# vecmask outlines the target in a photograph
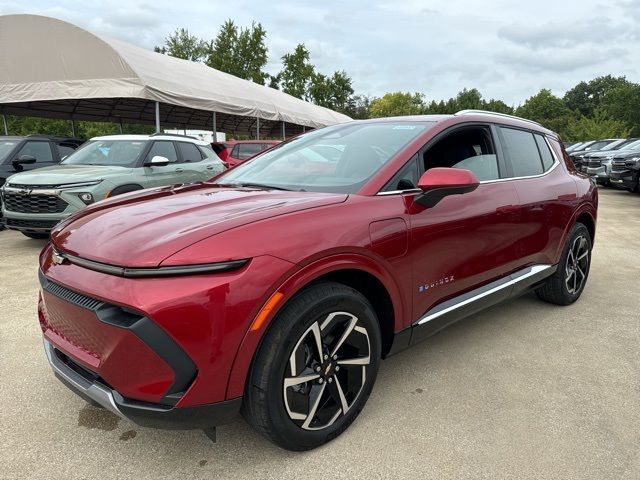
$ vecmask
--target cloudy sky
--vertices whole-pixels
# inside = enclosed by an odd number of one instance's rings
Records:
[[[621,75],[640,83],[640,0],[538,0],[534,2],[515,0],[351,0],[273,0],[266,2],[239,0],[147,1],[123,0],[48,1],[38,0],[0,1],[0,13],[32,13],[53,16],[109,36],[149,48],[163,43],[163,39],[177,27],[186,27],[193,33],[207,39],[214,37],[220,24],[229,17],[241,25],[249,25],[253,19],[266,27],[270,60],[268,70],[274,74],[279,68],[279,58],[302,41],[311,51],[312,61],[322,73],[343,69],[351,75],[357,92],[375,96],[390,91],[421,91],[430,99],[449,98],[463,88],[478,88],[486,98],[497,98],[516,105],[542,88],[549,88],[560,95],[579,81],[606,74]]]

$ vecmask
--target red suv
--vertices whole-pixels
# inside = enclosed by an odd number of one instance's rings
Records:
[[[282,142],[275,140],[251,140],[241,141],[231,140],[226,142],[216,142],[212,143],[212,147],[222,161],[226,162],[228,167],[233,167],[254,156],[261,152],[274,146]]]
[[[40,257],[41,296],[38,310],[47,356],[57,376],[81,396],[139,424],[173,428],[200,428],[207,431],[241,413],[257,430],[282,447],[293,450],[313,449],[342,433],[362,410],[375,383],[379,361],[490,305],[534,289],[543,301],[567,306],[579,298],[587,282],[596,223],[597,191],[593,182],[575,171],[556,134],[528,120],[468,110],[451,116],[422,116],[356,121],[316,130],[291,140],[203,184],[168,187],[122,195],[84,208],[57,226]]]

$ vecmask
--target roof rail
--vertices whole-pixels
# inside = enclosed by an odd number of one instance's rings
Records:
[[[187,138],[195,140],[200,140],[197,138],[192,136],[180,134],[172,133],[167,133],[158,132],[151,134],[150,137],[161,136],[173,136],[183,138]]]
[[[474,114],[485,114],[514,119],[534,124],[541,127],[546,128],[539,123],[535,121],[527,119],[513,115],[495,112],[482,110],[466,109],[468,110],[462,110],[454,114],[455,116]]]

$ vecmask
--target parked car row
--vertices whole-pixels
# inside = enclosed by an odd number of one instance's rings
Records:
[[[46,238],[55,225],[75,211],[100,200],[117,195],[147,188],[175,184],[191,183],[208,180],[223,171],[225,167],[209,143],[185,136],[170,134],[148,135],[112,135],[93,138],[78,148],[82,141],[71,139],[58,139],[50,137],[0,137],[0,159],[5,151],[2,174],[4,184],[1,191],[3,223],[6,228],[20,231],[29,238]]]
[[[585,142],[573,145],[566,150],[578,170],[591,176],[601,185],[613,186],[635,192],[639,192],[640,162],[640,138],[631,138],[627,139],[613,139]]]

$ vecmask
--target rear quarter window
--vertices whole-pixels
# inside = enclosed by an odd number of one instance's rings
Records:
[[[549,170],[554,163],[554,159],[550,150],[548,144],[542,135],[536,134],[534,136],[536,141],[542,161],[543,167],[545,172]]]

